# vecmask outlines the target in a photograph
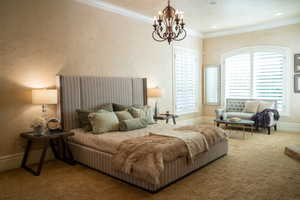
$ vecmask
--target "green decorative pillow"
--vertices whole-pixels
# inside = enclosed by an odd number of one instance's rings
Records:
[[[78,116],[79,123],[79,127],[85,130],[86,131],[91,131],[92,129],[92,127],[88,118],[88,117],[91,112],[92,111],[84,110],[77,109],[76,111]]]
[[[92,126],[90,122],[89,117],[88,117],[90,113],[94,113],[95,112],[88,110],[84,110],[78,109],[76,110],[78,117],[79,123],[79,127],[85,130],[86,131],[92,131]],[[97,113],[100,112],[108,112],[107,110],[101,109],[97,111]]]
[[[131,107],[129,106],[118,104],[113,103],[112,106],[113,104],[113,110],[114,112],[127,110],[128,109]]]
[[[115,112],[115,113],[117,116],[119,120],[119,121],[133,119],[132,115],[127,111],[117,111],[119,112]]]
[[[93,128],[93,133],[98,134],[99,134],[111,131],[115,131],[119,130],[119,121],[115,113],[113,112],[99,112],[97,113],[90,113],[88,117]]]
[[[145,119],[148,124],[154,124],[155,122],[153,118],[154,114],[153,109],[149,106],[144,106],[140,108],[137,108],[132,106],[132,107],[128,109],[132,116],[135,118]]]
[[[112,103],[106,103],[108,104],[103,104],[98,108],[104,110],[111,112],[113,112],[113,107]]]
[[[146,121],[146,120],[138,118],[135,119],[131,119],[120,121],[119,128],[120,126],[120,131],[127,131],[139,129],[147,127],[147,123],[148,124]]]

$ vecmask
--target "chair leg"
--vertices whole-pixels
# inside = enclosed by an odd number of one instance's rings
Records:
[[[277,131],[277,124],[274,125],[274,130]]]
[[[268,133],[269,136],[271,132],[271,127],[267,127]]]

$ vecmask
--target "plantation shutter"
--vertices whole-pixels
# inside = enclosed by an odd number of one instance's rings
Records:
[[[277,109],[285,114],[287,112],[287,108],[286,101],[287,92],[285,76],[285,66],[287,62],[285,53],[276,50],[272,51],[266,50],[253,50],[248,52],[239,54],[229,57],[225,58],[225,98],[263,99],[270,100],[277,100]]]
[[[247,54],[241,54],[230,57],[225,60],[225,67],[226,65],[225,72],[225,98],[244,98],[248,99],[251,98],[251,56],[248,52]]]
[[[284,55],[279,53],[273,52],[254,52],[253,57],[253,68],[254,72],[253,81],[254,85],[253,89],[254,93],[254,98],[262,99],[266,99],[277,100],[278,110],[283,110],[283,106],[284,90],[283,86],[284,84],[283,70],[285,61]]]
[[[175,69],[175,99],[176,113],[179,114],[189,113],[198,111],[198,96],[199,82],[198,78],[199,74],[197,57],[197,53],[191,50],[179,47],[175,48],[175,57],[174,61]]]

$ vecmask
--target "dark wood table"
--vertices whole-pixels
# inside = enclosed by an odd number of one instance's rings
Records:
[[[154,116],[154,120],[156,121],[161,120],[165,120],[168,125],[169,119],[171,119],[173,120],[173,124],[176,124],[176,119],[178,116],[179,115],[171,114],[159,114],[158,116]]]
[[[38,176],[40,175],[42,167],[44,162],[48,147],[50,146],[55,157],[57,159],[67,163],[71,165],[75,165],[75,161],[74,161],[72,153],[66,141],[67,137],[74,135],[74,133],[70,132],[48,132],[42,135],[37,135],[33,132],[25,132],[20,134],[21,137],[27,140],[27,144],[25,152],[23,158],[22,162],[21,167],[35,175]],[[43,148],[37,170],[35,171],[31,168],[30,168],[26,165],[28,158],[29,153],[33,142],[41,143],[43,144]]]

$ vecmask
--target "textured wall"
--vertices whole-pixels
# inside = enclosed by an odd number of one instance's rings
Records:
[[[165,43],[154,42],[151,37],[152,25],[140,21],[101,10],[77,2],[73,0],[2,0],[0,8],[0,91],[0,125],[1,129],[0,156],[16,153],[22,151],[19,138],[19,133],[28,130],[32,119],[41,114],[41,107],[37,105],[31,105],[31,88],[51,87],[55,86],[55,75],[59,73],[67,75],[88,75],[129,77],[148,77],[149,87],[159,86],[165,89],[165,93],[161,101],[161,110],[172,110],[172,47]],[[202,40],[195,38],[189,37],[184,41],[175,44],[198,50],[201,57]],[[54,113],[55,105],[49,108],[49,113]]]
[[[204,65],[211,64],[221,64],[221,55],[232,50],[250,46],[263,45],[276,45],[290,48],[292,53],[292,58],[295,53],[300,53],[300,24],[296,24],[283,27],[268,30],[252,32],[234,35],[220,37],[207,39],[204,40],[203,45],[204,52],[203,61]],[[290,116],[286,116],[282,117],[281,121],[294,122],[300,122],[300,94],[293,93],[293,74],[294,68],[293,61],[289,67],[292,72],[290,79],[291,88],[290,103]],[[203,115],[214,115],[214,111],[216,108],[216,106],[209,106],[205,105],[203,108]]]

